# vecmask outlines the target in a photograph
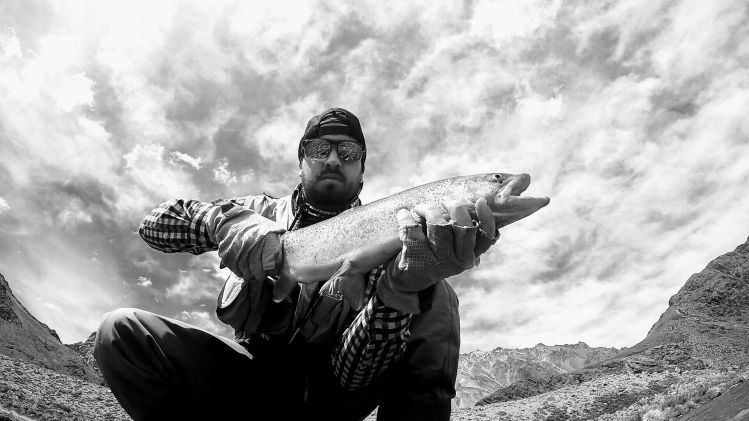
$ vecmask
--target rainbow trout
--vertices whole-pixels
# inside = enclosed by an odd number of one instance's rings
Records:
[[[296,283],[309,283],[328,280],[335,276],[341,278],[360,278],[370,270],[387,262],[398,254],[402,247],[399,237],[396,213],[401,208],[411,209],[420,204],[441,204],[445,199],[466,201],[472,203],[483,196],[494,213],[497,228],[511,223],[531,214],[549,203],[549,198],[518,197],[530,185],[530,175],[524,174],[490,173],[444,179],[406,190],[368,204],[348,210],[335,217],[298,230],[284,233],[282,239],[284,257],[279,281],[274,295],[277,300],[286,296]],[[475,208],[469,206],[469,213],[476,219]]]

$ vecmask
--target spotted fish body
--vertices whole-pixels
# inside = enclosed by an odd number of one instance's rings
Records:
[[[437,181],[406,190],[368,204],[348,210],[335,217],[298,230],[285,233],[282,237],[284,252],[282,276],[286,282],[308,283],[327,280],[343,267],[349,275],[360,275],[390,260],[400,251],[402,244],[399,238],[396,212],[403,208],[412,209],[419,204],[431,204],[440,205],[444,199],[463,200],[473,203],[482,196],[495,213],[502,211],[496,203],[500,197],[508,195],[519,196],[530,184],[530,176],[526,174],[489,173],[476,175],[455,177]],[[537,209],[549,203],[547,198],[524,198],[538,201]],[[476,218],[474,208],[468,211]]]

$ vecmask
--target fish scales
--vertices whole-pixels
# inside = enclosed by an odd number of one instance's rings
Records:
[[[388,261],[400,251],[402,244],[399,238],[396,212],[403,208],[412,209],[419,204],[441,204],[444,198],[461,199],[474,203],[480,196],[485,198],[491,208],[495,197],[508,187],[512,190],[510,194],[518,195],[527,188],[531,178],[526,174],[490,173],[444,179],[406,190],[368,204],[348,210],[335,217],[301,229],[285,233],[282,237],[284,252],[282,276],[288,280],[305,283],[327,280],[338,270],[346,264],[348,272],[362,274]]]

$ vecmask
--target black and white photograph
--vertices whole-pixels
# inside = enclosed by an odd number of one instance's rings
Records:
[[[551,421],[749,421],[749,3],[745,0],[458,0],[414,1],[0,0],[0,421],[96,420]]]

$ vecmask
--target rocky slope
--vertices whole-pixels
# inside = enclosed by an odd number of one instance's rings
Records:
[[[491,351],[475,351],[460,355],[456,385],[456,397],[453,401],[453,408],[461,408],[473,406],[477,401],[496,390],[522,380],[542,381],[554,375],[577,370],[594,363],[609,359],[620,351],[614,348],[591,347],[581,342],[577,344],[548,346],[541,343],[531,348],[515,349],[497,348]]]
[[[688,348],[672,343],[673,344],[660,345],[645,349],[638,353],[625,356],[620,356],[601,362],[593,364],[576,371],[555,375],[540,379],[524,379],[504,388],[498,390],[477,402],[478,406],[499,402],[504,402],[533,396],[564,387],[574,385],[579,385],[606,376],[622,374],[656,373],[668,371],[679,372],[704,369],[708,367],[703,360],[693,358]]]
[[[67,375],[23,361],[0,355],[0,416],[0,420],[22,421],[35,420],[79,420],[83,421],[106,420],[126,420],[130,419],[121,408],[107,387],[93,384],[78,377]]]
[[[65,344],[65,346],[72,350],[82,357],[84,364],[92,370],[97,375],[100,380],[99,384],[104,385],[106,384],[97,362],[94,357],[93,352],[94,344],[96,336],[96,332],[92,332],[86,340],[72,344]]]
[[[476,403],[481,408],[471,409],[462,412],[478,417],[493,414],[491,419],[504,419],[502,408],[515,408],[520,405],[527,409],[522,416],[515,414],[509,418],[548,419],[547,414],[555,419],[675,419],[701,404],[706,404],[728,389],[726,405],[730,406],[733,414],[728,419],[738,416],[749,418],[749,400],[744,386],[736,386],[749,378],[749,240],[734,250],[710,262],[704,270],[690,277],[686,284],[669,301],[669,307],[651,329],[644,340],[612,358],[569,373],[555,375],[542,379],[525,379],[499,390]],[[619,384],[618,397],[606,403],[604,413],[595,405],[581,412],[574,412],[582,406],[583,399],[576,403],[574,408],[550,415],[541,408],[563,396],[599,396],[606,384]],[[628,386],[634,382],[633,376],[648,377],[650,382],[661,386],[637,389]],[[688,419],[713,419],[696,417]]]
[[[97,383],[101,381],[100,377],[91,367],[87,366],[79,354],[62,344],[56,332],[35,318],[19,301],[12,292],[6,279],[0,274],[0,354],[16,359],[29,362],[58,372],[75,376]]]
[[[686,283],[669,301],[669,307],[653,326],[645,339],[632,348],[631,353],[636,353],[651,346],[668,343],[679,343],[691,349],[692,355],[705,360],[711,366],[723,367],[746,364],[749,360],[749,240],[732,251],[721,256],[708,264],[704,270],[691,276]]]
[[[734,421],[749,421],[749,408],[746,407],[746,403],[749,402],[749,381],[743,381],[728,388],[718,397],[694,410],[685,415],[680,419],[684,421],[713,420],[728,419]]]
[[[690,421],[749,421],[744,415],[749,401],[743,392],[744,384],[749,384],[749,370],[738,371],[709,369],[682,371],[668,369],[662,370],[635,372],[624,372],[603,375],[579,384],[569,384],[555,390],[520,399],[456,410],[450,418],[454,421],[474,421],[478,420],[505,421],[530,420],[579,421],[586,420],[609,421],[651,421],[674,420],[695,415]],[[704,417],[695,412],[716,402],[719,411],[724,411],[722,416],[712,416],[713,412]],[[725,396],[729,403],[718,401]]]

